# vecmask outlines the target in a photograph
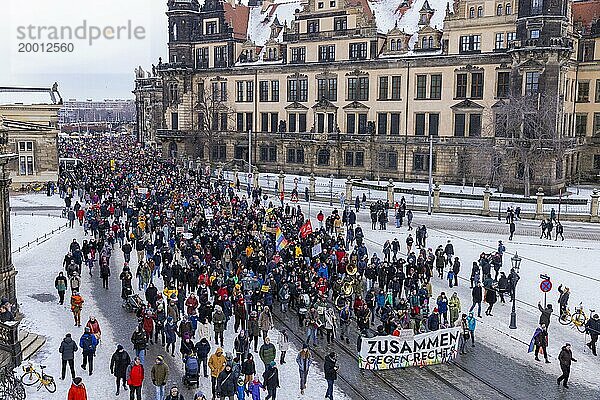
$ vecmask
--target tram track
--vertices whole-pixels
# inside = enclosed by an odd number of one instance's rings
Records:
[[[354,379],[347,377],[345,373],[341,373],[338,369],[338,378],[343,381],[345,385],[349,387],[359,398],[364,400],[385,399],[391,399],[400,398],[404,400],[414,400],[401,391],[389,381],[381,376],[375,371],[365,371],[365,375],[369,375],[375,378],[382,383],[388,388],[387,392],[392,392],[392,397],[382,397],[381,391],[374,391],[372,387],[360,388],[359,385],[369,383],[362,379]],[[275,311],[271,314],[277,322],[285,327],[288,332],[292,335],[301,346],[304,342],[304,338],[296,332],[298,330],[292,327],[281,317]],[[358,362],[358,357],[345,347],[340,345],[338,341],[334,341],[337,348],[342,350],[347,355]],[[310,351],[318,358],[324,362],[325,356],[320,349],[313,346]],[[373,394],[369,397],[367,394]],[[360,381],[357,385],[356,381]]]

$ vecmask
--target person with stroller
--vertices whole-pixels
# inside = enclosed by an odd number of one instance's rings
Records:
[[[193,353],[191,353],[184,358],[184,374],[183,381],[185,385],[189,387],[194,386],[198,387],[199,381],[199,369],[198,360],[197,356]]]

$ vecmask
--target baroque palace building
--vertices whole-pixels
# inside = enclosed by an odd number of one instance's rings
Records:
[[[600,16],[600,0],[332,0],[251,0],[246,4],[214,0],[169,0],[167,13],[169,26],[168,59],[152,67],[152,73],[136,70],[135,91],[138,141],[162,146],[164,157],[189,157],[211,163],[250,159],[262,171],[303,173],[412,181],[428,179],[430,136],[433,147],[433,171],[435,182],[501,185],[510,190],[543,187],[546,193],[557,191],[569,182],[596,181],[600,172]]]

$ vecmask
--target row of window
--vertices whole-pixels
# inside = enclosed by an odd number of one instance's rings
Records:
[[[460,72],[455,75],[455,99],[482,99],[484,95],[484,71],[473,71],[471,72]],[[442,74],[418,74],[416,78],[416,87],[415,98],[421,100],[439,100],[442,96]],[[380,76],[378,83],[378,100],[401,100],[401,76]],[[347,78],[347,101],[369,101],[369,76],[360,76]],[[307,102],[309,97],[309,89],[308,78],[287,79],[287,102]],[[326,100],[334,102],[338,100],[338,83],[336,77],[317,78],[317,101]],[[280,102],[280,88],[278,80],[264,80],[259,82],[259,102]],[[254,102],[254,80],[236,81],[236,102]],[[496,87],[496,98],[505,98],[509,95],[510,81],[510,72],[500,70],[497,74]],[[524,86],[525,95],[536,94],[539,90],[539,72],[531,71],[525,73]],[[212,101],[227,101],[227,81],[212,82]],[[590,81],[580,81],[578,88],[578,102],[589,102]],[[179,95],[177,83],[168,84],[168,95],[170,103],[176,102]],[[596,84],[595,102],[600,102],[600,79]],[[200,83],[198,87],[199,99],[203,102],[204,90],[204,84]]]
[[[509,3],[504,4],[500,3],[496,6],[496,16],[508,15],[512,15],[512,5],[513,4]],[[473,6],[469,8],[468,15],[469,18],[476,18],[474,17],[480,18],[484,16],[484,8],[482,4],[478,6]]]
[[[577,103],[583,103],[590,102],[591,82],[587,80],[585,81],[578,81],[577,88]],[[600,103],[600,79],[595,79],[595,87],[594,102]]]
[[[349,43],[349,60],[367,60],[367,42],[361,42],[357,43]],[[318,46],[318,58],[320,62],[326,62],[335,61],[336,46],[332,44]],[[291,57],[290,62],[298,64],[299,63],[306,63],[306,47],[303,46],[291,47]]]
[[[376,154],[379,169],[397,170],[398,166],[398,153],[395,151],[381,151]],[[344,152],[344,166],[360,168],[365,166],[365,153],[361,150],[349,150]],[[286,157],[285,161],[289,164],[305,164],[306,160],[305,155],[305,150],[301,148],[287,148],[285,153]],[[277,146],[265,146],[259,146],[259,158],[260,162],[274,163],[278,162]],[[428,154],[416,153],[413,156],[413,170],[416,172],[424,172],[428,170],[429,158]],[[327,166],[331,165],[331,153],[329,149],[319,149],[316,153],[316,166]],[[227,159],[227,149],[226,145],[214,145],[211,150],[211,156],[214,161],[218,160],[223,161]],[[241,146],[235,146],[234,151],[235,158],[245,158],[247,155],[247,147]],[[435,171],[435,154],[432,163]]]

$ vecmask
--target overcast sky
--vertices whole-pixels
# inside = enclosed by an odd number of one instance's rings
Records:
[[[167,27],[166,6],[167,0],[104,0],[100,1],[82,0],[1,0],[0,5],[0,15],[4,16],[0,30],[0,86],[40,86],[49,87],[56,81],[64,99],[75,98],[79,99],[132,98],[134,68],[141,65],[145,70],[150,71],[152,63],[157,64],[159,56],[166,60]],[[107,36],[90,41],[101,30]],[[59,52],[48,52],[49,48]]]

